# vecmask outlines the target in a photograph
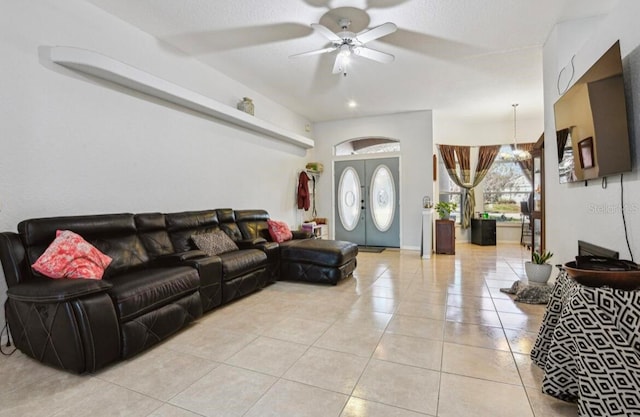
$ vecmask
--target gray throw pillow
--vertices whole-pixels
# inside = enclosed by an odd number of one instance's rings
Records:
[[[553,287],[546,285],[529,285],[523,284],[520,280],[516,280],[510,288],[501,288],[500,291],[506,293],[516,295],[514,301],[522,302],[530,304],[547,304],[553,291]]]
[[[212,232],[193,235],[191,237],[196,246],[210,256],[223,254],[227,252],[234,251],[239,249],[235,242],[224,232],[221,230],[216,230]]]

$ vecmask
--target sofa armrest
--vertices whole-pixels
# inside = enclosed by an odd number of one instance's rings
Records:
[[[33,303],[59,303],[74,300],[95,294],[107,292],[113,285],[107,281],[90,279],[57,279],[37,278],[29,281],[21,283],[8,289],[7,294],[9,299]]]
[[[118,319],[112,300],[107,292],[113,285],[107,281],[83,279],[61,279],[35,278],[9,288],[7,292],[8,299],[5,305],[6,318],[16,346],[23,353],[39,361],[59,368],[78,373],[93,372],[117,360],[120,356],[120,336]]]
[[[222,297],[221,293],[222,285],[222,259],[218,256],[208,256],[200,258],[184,260],[181,264],[193,267],[197,269],[200,279],[200,292],[203,310],[206,312],[222,304]]]
[[[222,265],[222,259],[218,256],[203,256],[205,257],[191,259],[187,259],[182,262],[181,265],[186,265],[194,267],[197,269],[203,268],[211,266],[219,266],[221,271]]]
[[[163,266],[170,265],[175,265],[184,261],[192,259],[196,259],[206,257],[208,256],[204,251],[200,250],[192,250],[184,252],[167,254],[156,257],[150,262],[155,265],[159,265]]]
[[[31,278],[29,261],[28,262],[23,244],[18,234],[11,232],[0,233],[0,262],[2,266],[6,283],[9,288],[27,279]]]
[[[263,238],[254,238],[252,239],[247,239],[236,241],[235,242],[239,248],[240,249],[253,249],[263,244],[267,243],[267,240]]]

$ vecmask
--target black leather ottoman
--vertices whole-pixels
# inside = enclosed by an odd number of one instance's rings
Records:
[[[321,283],[327,283],[336,285],[338,281],[347,277],[355,270],[357,263],[356,257],[358,252],[358,247],[355,243],[344,241],[313,239],[302,239],[288,241],[281,244],[280,251],[280,280],[296,280]]]

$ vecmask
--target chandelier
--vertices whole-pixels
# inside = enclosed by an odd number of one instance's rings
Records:
[[[510,152],[501,152],[499,156],[501,160],[508,161],[522,161],[527,160],[531,158],[531,154],[527,151],[523,149],[518,149],[517,142],[517,108],[518,104],[512,104],[514,116],[513,118],[514,128],[514,139],[513,150]]]

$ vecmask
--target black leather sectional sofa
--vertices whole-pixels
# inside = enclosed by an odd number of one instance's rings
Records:
[[[175,333],[208,311],[257,290],[279,279],[294,279],[335,284],[352,273],[356,266],[357,245],[349,242],[314,240],[303,232],[294,232],[294,239],[280,244],[270,241],[267,222],[269,215],[265,210],[218,209],[165,214],[159,213],[117,214],[46,218],[26,220],[18,224],[18,233],[0,233],[0,258],[8,288],[5,314],[16,347],[26,354],[44,363],[77,373],[93,372],[115,361],[133,356]],[[72,230],[113,259],[102,280],[70,279],[50,279],[34,273],[31,266],[55,238],[57,230]],[[211,257],[195,247],[190,236],[222,229],[240,249]]]

